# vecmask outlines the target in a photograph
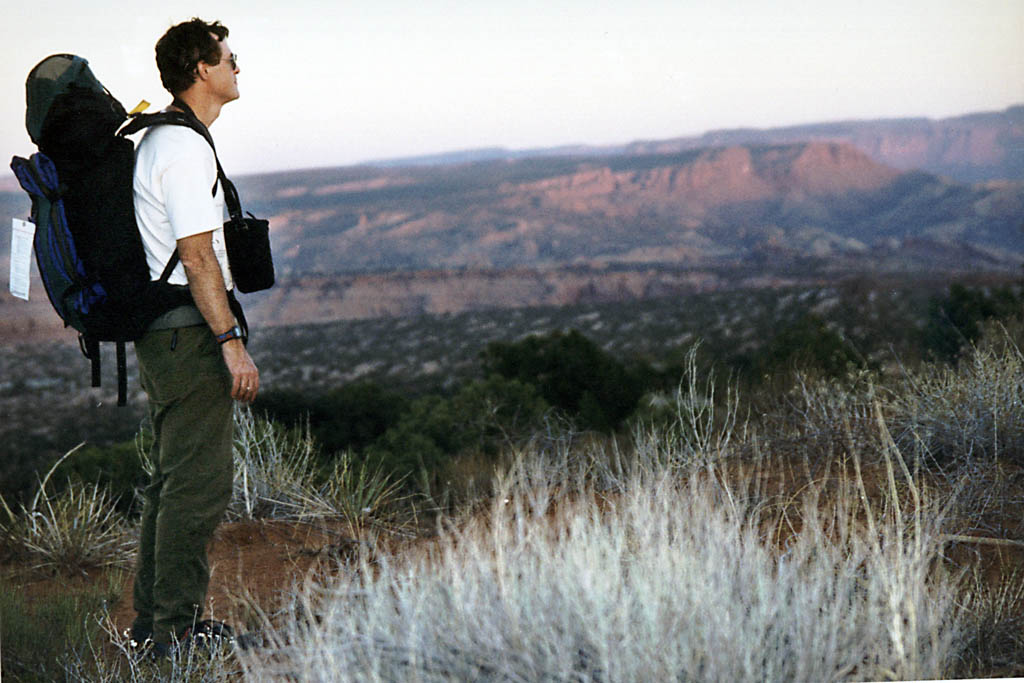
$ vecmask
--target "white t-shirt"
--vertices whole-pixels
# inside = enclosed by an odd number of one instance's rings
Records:
[[[137,146],[133,182],[135,212],[152,280],[159,279],[176,246],[177,239],[212,231],[212,243],[227,289],[233,289],[223,234],[224,201],[222,188],[217,184],[216,195],[210,194],[217,176],[215,155],[207,141],[198,133],[187,127],[175,125],[161,125],[148,129]],[[188,281],[183,267],[179,262],[169,278],[170,284],[187,285]]]

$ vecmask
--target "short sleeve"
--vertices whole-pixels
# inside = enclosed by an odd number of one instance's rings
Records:
[[[162,185],[167,215],[175,240],[214,230],[223,226],[223,212],[222,205],[216,201],[212,192],[216,178],[216,169],[211,150],[205,150],[209,154],[197,159],[190,154],[177,159],[165,169],[162,175]],[[199,138],[199,142],[206,146],[206,141]]]

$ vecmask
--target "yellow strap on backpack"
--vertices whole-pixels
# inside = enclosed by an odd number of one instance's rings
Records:
[[[129,115],[132,116],[139,114],[146,110],[150,106],[149,102],[143,99],[129,112]]]

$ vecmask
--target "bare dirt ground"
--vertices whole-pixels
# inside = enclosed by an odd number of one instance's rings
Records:
[[[263,616],[270,617],[285,608],[307,581],[325,578],[342,566],[345,560],[356,556],[361,542],[355,540],[347,524],[328,522],[313,524],[267,520],[251,520],[221,524],[207,552],[211,569],[211,580],[203,616],[226,622],[243,631],[259,628]],[[135,615],[132,603],[133,570],[92,570],[82,575],[53,575],[12,562],[0,565],[0,578],[18,589],[29,601],[59,592],[73,594],[91,587],[105,586],[112,581],[120,584],[120,598],[108,607],[112,625],[119,634],[130,627]]]
[[[208,554],[211,570],[211,579],[203,617],[225,621],[243,631],[259,628],[262,616],[270,617],[285,608],[305,582],[325,576],[339,567],[339,562],[355,555],[359,544],[345,525],[338,523],[311,524],[265,520],[253,520],[221,524],[216,533]],[[132,604],[132,581],[135,574],[128,572],[120,601],[111,607],[111,617],[120,632],[130,627],[135,614]]]

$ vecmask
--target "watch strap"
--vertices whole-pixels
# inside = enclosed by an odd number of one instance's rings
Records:
[[[225,332],[216,336],[216,340],[220,345],[234,339],[242,339],[243,337],[242,329],[237,324]]]

